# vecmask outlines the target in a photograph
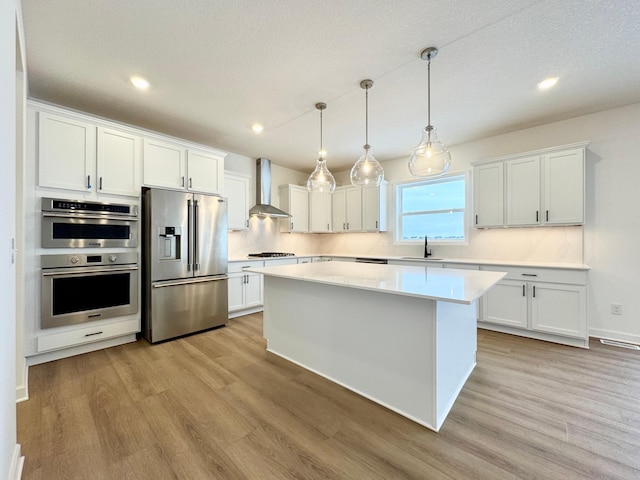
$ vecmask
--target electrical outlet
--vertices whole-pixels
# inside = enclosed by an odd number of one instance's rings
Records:
[[[612,303],[611,306],[611,314],[618,315],[622,315],[622,305],[620,304],[616,304]]]

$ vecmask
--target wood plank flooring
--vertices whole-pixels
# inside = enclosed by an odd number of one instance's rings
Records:
[[[223,328],[153,346],[143,341],[31,367],[29,373],[29,401],[18,404],[18,439],[26,458],[23,480],[90,479],[452,479],[640,479],[640,353],[592,342],[590,351],[480,330],[478,341],[478,364],[439,433],[433,432],[265,351],[261,313],[233,319]]]

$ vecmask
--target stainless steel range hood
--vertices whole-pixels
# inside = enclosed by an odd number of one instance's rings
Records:
[[[271,205],[270,196],[271,198],[271,163],[269,159],[263,158],[258,158],[256,166],[256,205],[249,210],[250,216],[283,218],[290,217],[291,215]]]

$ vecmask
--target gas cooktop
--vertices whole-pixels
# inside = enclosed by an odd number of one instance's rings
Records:
[[[281,257],[292,256],[296,255],[294,253],[278,252],[262,252],[260,253],[256,253],[248,254],[249,257]]]

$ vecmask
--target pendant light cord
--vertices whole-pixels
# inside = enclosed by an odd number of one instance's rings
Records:
[[[366,115],[365,128],[365,148],[369,148],[368,137],[368,91],[369,87],[367,86],[365,90],[366,107],[365,108]]]
[[[321,108],[320,113],[320,157],[324,159],[323,148],[323,111]]]
[[[427,71],[428,69],[428,128],[431,127],[430,114],[430,71],[431,59],[429,58]]]

